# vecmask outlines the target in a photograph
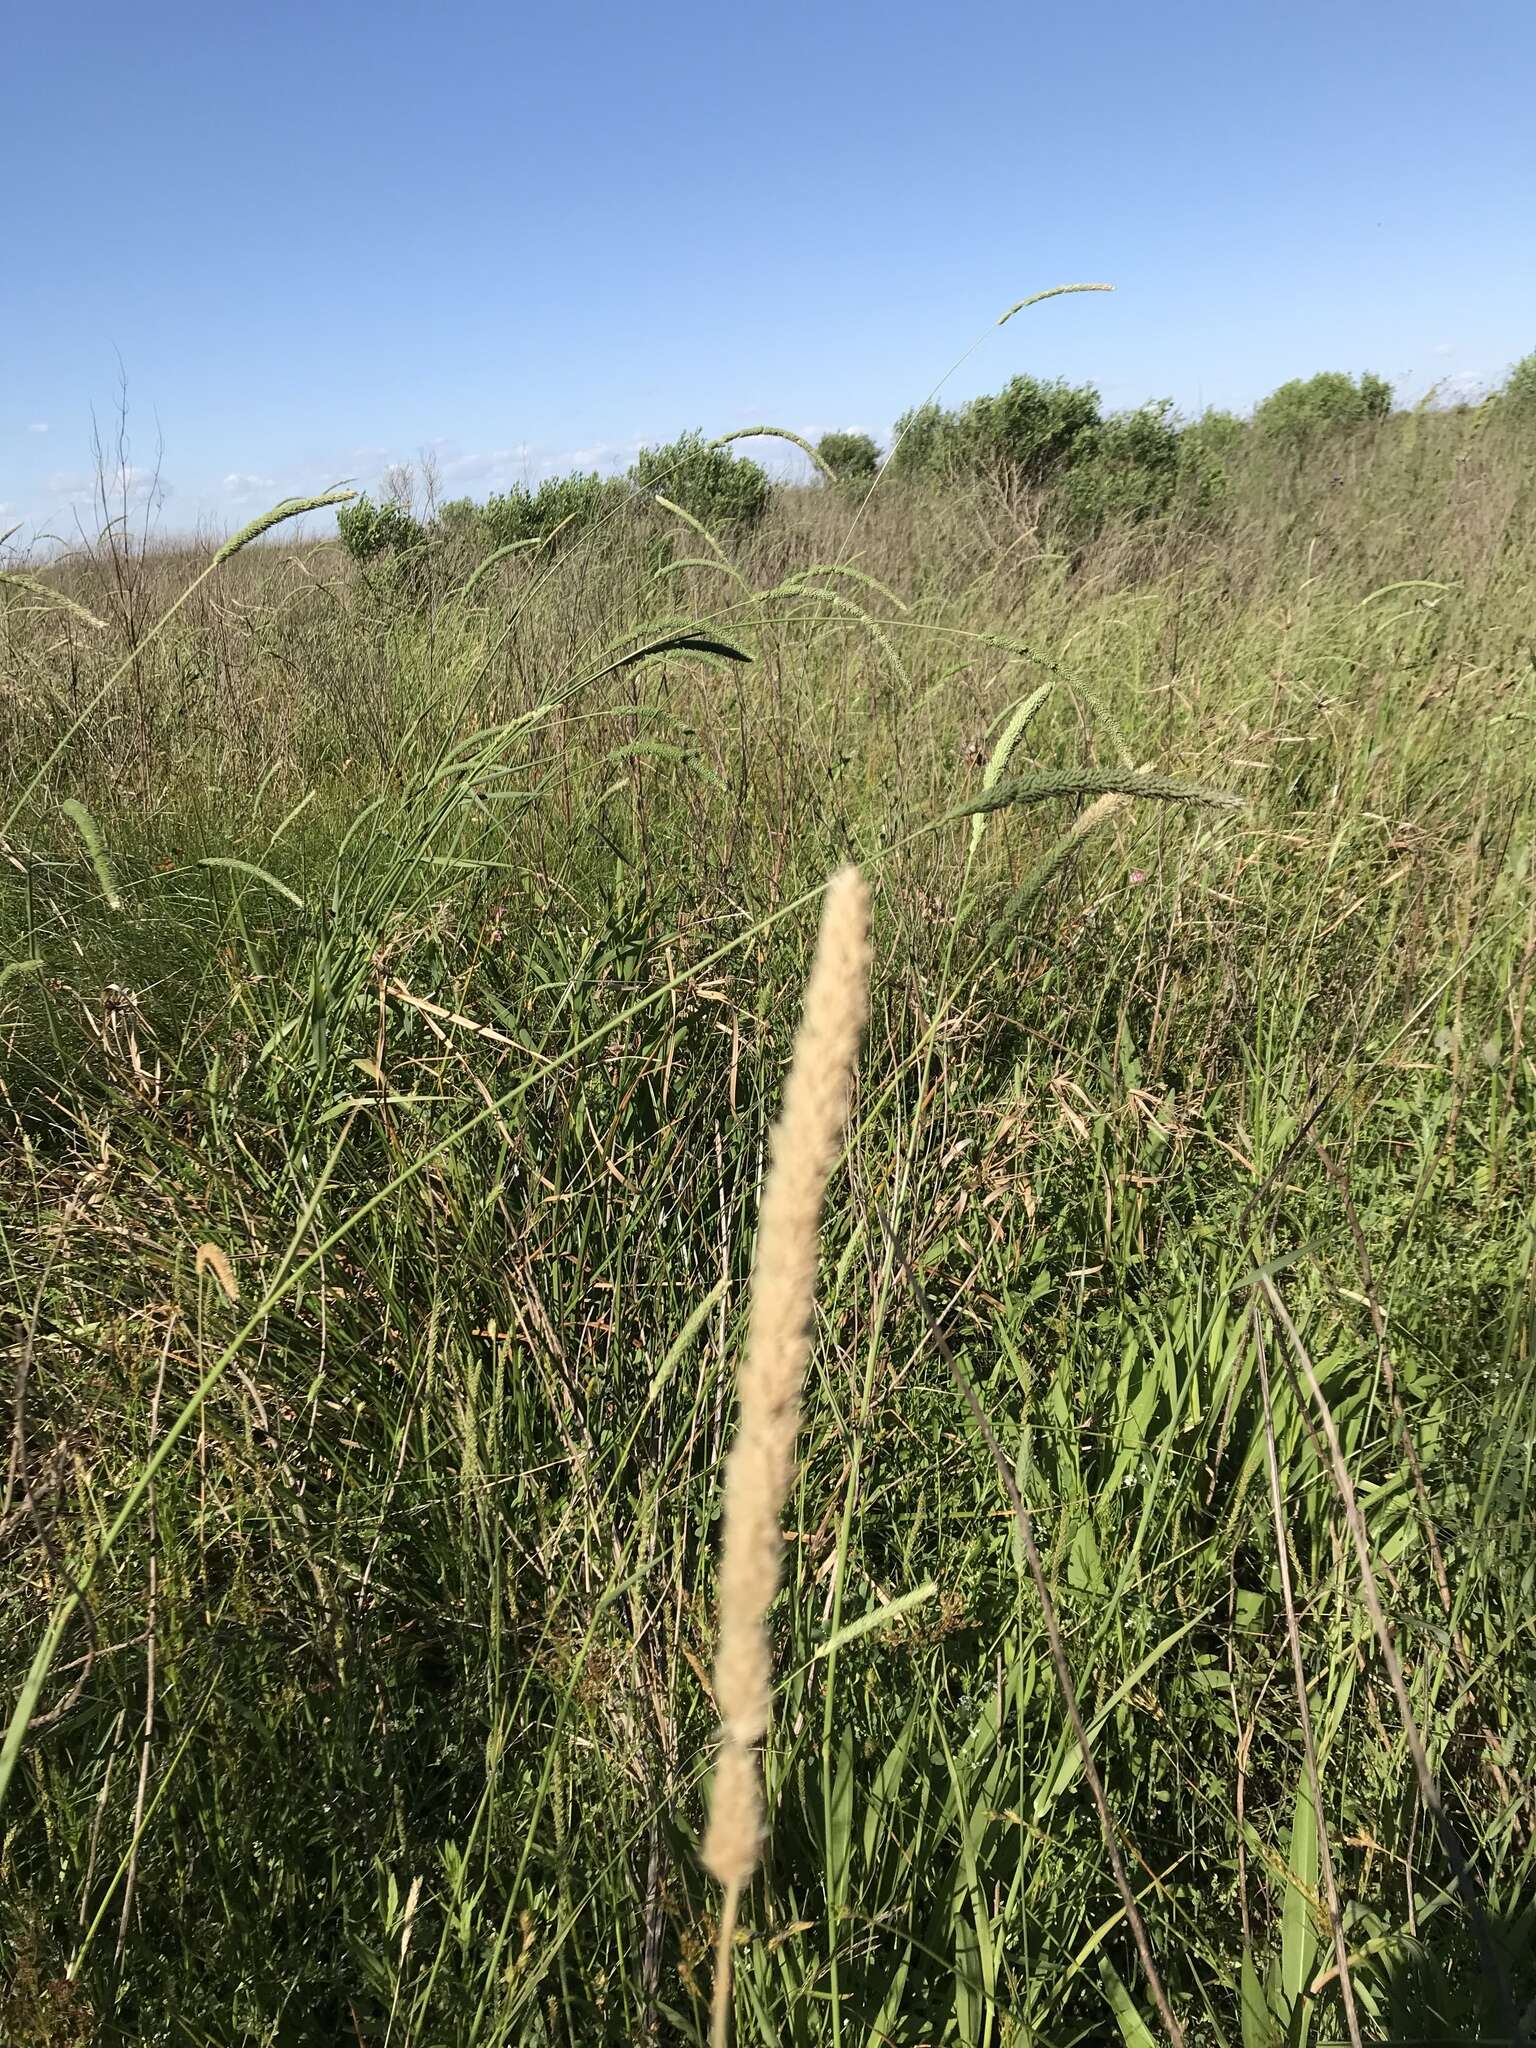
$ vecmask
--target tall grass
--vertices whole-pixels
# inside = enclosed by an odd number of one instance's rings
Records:
[[[0,1835],[0,2039],[453,2045],[704,2039],[720,1897],[697,1864],[718,1710],[710,1695],[722,1470],[749,1294],[754,1210],[821,878],[855,859],[878,894],[882,948],[846,1171],[832,1180],[775,1639],[769,1853],[743,1895],[734,1992],[739,2037],[787,2044],[1144,2042],[1160,2028],[1085,1767],[1092,1768],[1171,2011],[1189,2043],[1310,2042],[1362,2040],[1502,2040],[1531,2025],[1533,1582],[1532,768],[1536,546],[1528,448],[1498,425],[1421,415],[1300,462],[1255,453],[1217,525],[1188,512],[1067,547],[1027,493],[878,491],[856,527],[839,492],[789,492],[741,543],[636,504],[589,545],[359,572],[327,545],[269,539],[223,563],[132,649],[91,564],[31,565],[1,589],[0,1214],[16,1424],[0,1512],[0,1665],[15,1742]],[[159,617],[210,567],[213,550],[145,557],[135,619]],[[1029,1513],[1045,1604],[987,1434]],[[1081,1712],[1078,1739],[1050,1653],[1048,1614]]]
[[[852,867],[839,871],[828,884],[821,929],[764,1186],[753,1276],[750,1333],[741,1376],[736,1432],[726,1468],[719,1570],[719,1629],[714,1688],[722,1726],[702,1861],[725,1889],[711,2033],[721,2048],[727,2040],[733,1938],[741,1892],[759,1867],[765,1827],[756,1750],[771,1725],[773,1662],[766,1620],[781,1578],[781,1514],[794,1476],[802,1390],[811,1337],[819,1246],[818,1228],[827,1181],[841,1146],[855,1058],[866,1015],[869,972],[869,902],[863,879]]]

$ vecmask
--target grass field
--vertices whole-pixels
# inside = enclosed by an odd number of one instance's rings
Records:
[[[769,1851],[735,1949],[738,2039],[783,2045],[1148,2043],[1164,2032],[1117,1890],[1006,1488],[953,1375],[973,1386],[1028,1509],[1097,1772],[1167,1999],[1189,2044],[1529,2039],[1536,1997],[1535,1078],[1526,1020],[1536,958],[1536,497],[1530,436],[1470,414],[1403,416],[1304,458],[1252,458],[1218,521],[1174,515],[1067,549],[1029,496],[988,489],[785,490],[748,540],[696,534],[643,502],[579,545],[518,554],[475,582],[452,560],[366,571],[279,528],[205,577],[212,551],[132,550],[0,585],[0,1262],[17,1421],[1,1510],[0,2035],[11,2048],[111,2042],[450,2048],[704,2038],[719,1897],[696,1863],[712,1753],[713,1550],[764,1159],[825,876],[853,858],[874,892],[873,1002],[844,1159],[833,1176],[778,1636]]]

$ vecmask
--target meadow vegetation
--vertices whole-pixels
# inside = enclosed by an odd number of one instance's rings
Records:
[[[1536,964],[1536,438],[1519,381],[1478,410],[1385,414],[1367,379],[1191,426],[1027,380],[971,408],[919,410],[877,481],[873,446],[822,446],[837,481],[770,489],[761,468],[692,436],[615,481],[573,478],[477,507],[355,502],[333,542],[273,531],[232,556],[115,538],[0,580],[0,1229],[13,1432],[0,1516],[0,2038],[7,2042],[462,2048],[705,2039],[720,1895],[698,1863],[721,1708],[712,1688],[719,1519],[764,1162],[826,876],[856,861],[872,894],[870,1012],[843,1151],[832,1168],[775,1639],[765,1859],[739,1901],[734,1996],[738,2039],[796,2048],[1154,2041],[1258,2047],[1529,2038],[1536,1995],[1535,1080],[1527,1010]],[[1101,1827],[1101,1799],[1164,1997],[1152,1989]]]

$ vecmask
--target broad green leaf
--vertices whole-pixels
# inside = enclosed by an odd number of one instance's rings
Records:
[[[828,1831],[826,1880],[829,1901],[834,1910],[840,1910],[847,1895],[852,1839],[852,1819],[856,1770],[852,1729],[846,1725],[842,1733],[833,1770],[826,1818]]]
[[[1121,2039],[1131,2048],[1157,2048],[1156,2039],[1140,2015],[1126,1986],[1106,1954],[1101,1952],[1098,1959],[1099,1971],[1105,1992],[1115,2016]]]
[[[1242,1957],[1240,1985],[1242,2037],[1243,2048],[1282,2048],[1283,2031],[1268,2006],[1249,1946],[1245,1943]]]
[[[1288,1875],[1282,1919],[1281,1989],[1293,2013],[1310,1984],[1319,1944],[1316,1928],[1316,1907],[1319,1863],[1317,1818],[1304,1770],[1295,1797],[1288,1861]]]

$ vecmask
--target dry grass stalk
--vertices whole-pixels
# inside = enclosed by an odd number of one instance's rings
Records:
[[[723,1730],[702,1861],[725,1889],[715,1977],[711,2040],[725,2042],[729,2025],[731,1952],[740,1893],[758,1866],[765,1827],[757,1750],[771,1717],[772,1659],[765,1617],[779,1585],[783,1542],[779,1520],[794,1471],[800,1395],[811,1336],[822,1202],[827,1181],[841,1148],[852,1072],[867,1011],[869,895],[859,871],[847,866],[833,877],[826,890],[820,932],[762,1193],[748,1341],[740,1376],[737,1429],[725,1471],[715,1690]]]

